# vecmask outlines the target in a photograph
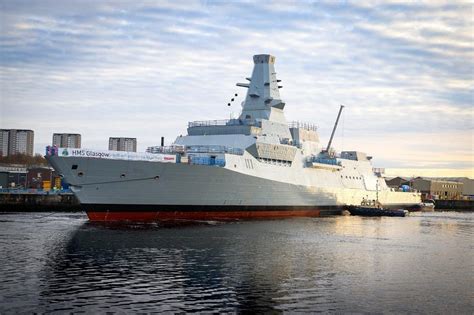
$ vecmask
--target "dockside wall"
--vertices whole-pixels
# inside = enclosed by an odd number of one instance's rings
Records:
[[[80,211],[81,209],[80,205],[76,197],[72,194],[42,194],[20,193],[0,193],[0,211],[4,212],[29,211]]]

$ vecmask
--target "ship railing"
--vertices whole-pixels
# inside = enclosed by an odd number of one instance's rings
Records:
[[[215,153],[239,155],[243,155],[244,151],[243,149],[239,148],[230,147],[217,145],[201,145],[197,146],[187,146],[186,149],[186,153]]]
[[[261,122],[254,119],[229,119],[225,120],[216,120],[196,121],[188,122],[188,128],[199,127],[225,126],[236,126],[240,125],[253,126],[261,127]],[[312,131],[317,131],[318,127],[313,123],[298,121],[293,121],[287,124],[289,128],[297,128]]]
[[[293,121],[288,124],[289,129],[290,128],[295,128],[302,129],[310,131],[317,131],[318,127],[315,124],[307,122],[297,121]]]
[[[209,120],[205,121],[196,121],[190,122],[188,123],[188,127],[199,127],[218,126],[224,126],[229,121],[227,120]]]
[[[188,126],[189,128],[198,127],[202,127],[223,126],[240,126],[238,125],[255,126],[260,127],[261,123],[260,122],[253,119],[229,119],[225,120],[216,120],[196,121],[188,122]]]
[[[173,154],[179,153],[180,154],[184,154],[185,152],[185,146],[181,145],[173,145],[169,146],[156,146],[148,147],[146,150],[147,153],[160,154],[160,153]]]
[[[221,158],[212,158],[208,156],[190,156],[188,160],[188,163],[194,165],[202,165],[215,166],[224,167],[226,163],[225,164],[225,159]]]
[[[325,164],[331,165],[340,166],[342,165],[340,161],[339,161],[335,158],[327,158],[313,157],[312,159],[311,157],[311,162]]]

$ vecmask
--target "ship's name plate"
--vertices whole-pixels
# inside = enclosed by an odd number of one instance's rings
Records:
[[[58,148],[58,156],[65,157],[85,157],[105,159],[123,160],[127,160],[146,161],[155,162],[176,163],[176,155],[166,154],[140,153],[135,152],[115,151],[105,151],[85,149],[63,148]]]

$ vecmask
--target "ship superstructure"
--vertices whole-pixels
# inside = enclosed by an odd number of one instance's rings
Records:
[[[204,219],[208,218],[217,219],[259,217],[314,216],[324,213],[338,213],[348,205],[359,205],[366,200],[376,200],[386,207],[418,207],[421,200],[419,193],[395,191],[387,186],[384,179],[374,172],[369,158],[363,152],[345,151],[338,153],[320,143],[316,125],[307,123],[287,122],[284,113],[285,104],[281,99],[279,91],[281,87],[274,68],[275,57],[270,55],[255,55],[252,75],[247,82],[236,84],[248,89],[240,116],[234,119],[189,122],[187,135],[178,137],[170,148],[158,147],[150,148],[148,153],[124,153],[119,157],[116,153],[91,151],[79,153],[67,148],[56,149],[46,157],[54,168],[60,172],[71,186],[91,220],[105,220]]]

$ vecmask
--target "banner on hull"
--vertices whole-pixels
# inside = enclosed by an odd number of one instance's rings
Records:
[[[177,163],[176,155],[168,154],[139,153],[135,152],[117,151],[107,151],[86,149],[70,148],[61,148],[51,147],[47,149],[47,155],[54,155],[62,157],[84,157],[104,159],[121,160],[146,161],[154,162],[171,163]]]

